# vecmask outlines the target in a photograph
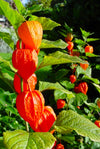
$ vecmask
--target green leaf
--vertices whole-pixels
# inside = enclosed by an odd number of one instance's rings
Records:
[[[53,83],[40,81],[39,84],[39,89],[41,92],[47,90],[59,90],[66,94],[69,99],[75,96],[74,95],[72,92],[71,92],[67,90],[63,87],[57,82],[58,83]]]
[[[88,119],[82,116],[71,110],[65,111],[64,109],[58,116],[56,121],[54,127],[56,130],[57,131],[64,134],[68,132],[69,129],[69,131],[73,130],[75,131],[80,135],[85,137],[89,137],[92,141],[100,142],[100,128],[99,128],[93,123]]]
[[[54,93],[54,97],[56,101],[59,99],[66,99],[67,97],[66,93],[65,93],[60,90],[55,90]]]
[[[87,66],[89,67],[85,70],[79,66],[76,68],[76,71],[77,77],[81,74],[83,74],[89,77],[91,77],[91,67]]]
[[[13,41],[14,43],[15,45],[18,39],[18,37],[15,30],[13,28],[5,27],[0,26],[0,32],[7,33],[9,34],[12,41],[11,42]]]
[[[13,0],[17,8],[21,15],[24,10],[25,12],[25,8],[21,2],[21,0]]]
[[[96,64],[96,69],[100,70],[100,64]]]
[[[38,4],[34,5],[33,6],[28,8],[28,12],[26,13],[31,14],[35,12],[38,12],[42,10],[43,4],[39,4],[37,5]]]
[[[0,103],[3,107],[12,106],[13,101],[16,99],[16,94],[15,93],[11,93],[7,91],[2,90],[2,92],[0,94]]]
[[[14,75],[15,73],[8,69],[6,69],[2,67],[0,71],[0,84],[1,82],[0,86],[1,87],[4,89],[11,91],[14,91],[13,83]],[[2,80],[3,81],[1,81],[1,80]]]
[[[47,66],[45,67],[44,67],[35,72],[38,79],[40,82],[40,80],[43,81],[51,82],[51,81],[55,80],[54,73],[52,71],[52,66]]]
[[[8,131],[3,133],[4,140],[4,144],[5,144],[7,149],[18,149],[16,148],[21,149],[51,149],[53,146],[56,139],[55,139],[51,133],[47,132],[44,133],[40,132],[35,132],[29,133],[25,131],[21,130],[17,130],[13,131]]]
[[[64,26],[68,33],[69,32],[73,32],[73,28],[69,27],[67,23],[65,23]]]
[[[5,111],[8,113],[13,114],[17,116],[19,115],[17,109],[11,106],[7,106],[9,107],[6,107]]]
[[[98,79],[94,78],[84,75],[82,79],[94,82],[96,84],[100,84],[100,81]]]
[[[71,56],[62,52],[58,51],[57,51],[53,53],[48,55],[49,56],[44,56],[44,58],[40,65],[38,66],[37,70],[43,67],[50,65],[62,64],[67,63],[87,63],[79,58],[80,57],[75,56]]]
[[[94,111],[94,109],[98,112],[99,111],[99,107],[94,103],[88,103],[87,101],[83,102],[89,107],[93,109]]]
[[[45,48],[58,48],[65,49],[67,47],[67,43],[60,39],[55,41],[51,41],[44,39],[43,38],[41,45],[40,44],[40,49]]]
[[[1,71],[0,78],[4,78],[9,80],[12,81],[13,81],[15,73],[9,70],[4,68],[4,70],[2,67]]]
[[[49,18],[43,17],[38,17],[33,15],[28,19],[32,21],[33,20],[39,21],[42,25],[44,31],[45,30],[51,30],[56,27],[61,25],[57,23]]]
[[[0,15],[4,15],[4,14],[1,8],[0,9]]]
[[[65,88],[69,90],[74,88],[75,84],[70,82],[71,81],[63,80],[65,81],[60,81],[60,84],[64,86]]]
[[[100,94],[100,85],[93,83],[92,83],[96,88]]]
[[[14,43],[12,39],[12,38],[9,33],[0,32],[0,38],[2,38],[13,50],[14,48]]]
[[[14,29],[18,30],[17,29],[21,24],[21,23],[25,21],[24,17],[18,13],[18,11],[11,8],[8,2],[4,1],[5,0],[0,0],[0,7],[2,11],[3,12],[5,17],[7,18],[14,28]]]
[[[65,75],[66,76],[69,72],[70,70],[62,68],[60,69],[59,70],[55,72],[55,77],[56,81],[59,81],[63,79]],[[60,81],[60,83],[61,83],[61,82]]]
[[[92,149],[100,149],[100,143],[96,142],[93,142],[91,148]]]
[[[64,135],[58,134],[57,137],[59,139],[67,142],[71,144],[73,143],[74,140],[75,142],[75,136],[71,134],[68,134]]]
[[[3,137],[0,137],[0,148],[2,149],[6,149],[3,142]]]
[[[100,38],[87,38],[87,42],[91,42],[100,40]]]
[[[83,46],[87,43],[86,42],[80,39],[75,38],[75,43],[79,45]]]
[[[83,103],[88,99],[87,95],[85,95],[82,93],[76,93],[75,96],[74,101],[74,105],[78,106],[82,106]]]
[[[11,53],[0,53],[0,66],[2,63],[3,67],[3,68],[7,68],[15,72],[17,71],[12,65],[11,63],[12,55]]]
[[[90,53],[89,52],[85,53],[87,55],[85,56],[92,57],[100,57],[100,55],[95,55],[94,53]]]
[[[84,30],[81,28],[80,29],[82,33],[82,36],[86,38],[89,36],[93,34],[93,33],[88,32]]]
[[[2,87],[2,88],[10,91],[14,91],[13,84],[14,73],[16,72],[16,71],[12,65],[11,62],[12,53],[0,53],[0,80],[1,84],[0,82],[0,87]]]
[[[85,53],[84,47],[80,46],[82,45],[77,45],[77,49],[78,49],[80,53]]]

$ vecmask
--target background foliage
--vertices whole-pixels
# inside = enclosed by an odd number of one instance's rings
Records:
[[[47,144],[48,139],[43,148],[51,148],[56,137],[59,143],[60,139],[65,148],[75,148],[86,149],[84,148],[99,149],[100,147],[100,140],[99,136],[100,132],[99,128],[94,125],[95,120],[99,118],[100,114],[100,110],[97,105],[97,101],[100,96],[100,76],[98,75],[100,71],[100,60],[99,56],[100,52],[100,39],[100,30],[99,26],[100,22],[99,15],[100,15],[99,11],[100,5],[98,1],[88,0],[79,1],[71,0],[51,0],[46,1],[39,0],[34,1],[32,0],[24,6],[16,0],[12,0],[11,7],[5,1],[1,0],[0,3],[0,14],[5,16],[9,24],[5,32],[4,28],[0,27],[0,38],[6,42],[12,50],[10,53],[0,53],[0,127],[0,143],[3,149],[4,148],[2,135],[4,131],[4,140],[7,147],[7,138],[11,137],[13,143],[9,143],[11,147],[16,140],[13,135],[17,133],[19,135],[20,131],[18,130],[20,129],[24,136],[27,142],[27,139],[29,134],[21,130],[25,130],[25,123],[18,113],[15,106],[16,100],[16,94],[13,87],[13,81],[14,75],[16,71],[13,67],[11,61],[12,53],[15,48],[16,42],[18,39],[16,33],[17,28],[23,21],[28,20],[38,20],[42,23],[44,31],[43,38],[41,45],[41,50],[39,54],[39,61],[36,73],[38,80],[36,88],[40,90],[43,94],[46,100],[46,105],[52,106],[58,116],[58,118],[54,126],[56,133],[54,133],[54,136],[48,133],[48,135],[51,140],[50,144]],[[69,77],[72,73],[72,64],[77,62],[78,66],[76,70],[77,79],[77,83],[84,81],[88,82],[89,89],[86,96],[82,93],[75,94],[74,89],[75,84],[71,84]],[[67,49],[67,45],[65,42],[65,35],[70,31],[73,33],[74,37],[73,41],[75,45],[75,50],[81,53],[79,57],[73,57],[73,60],[69,55]],[[84,47],[88,43],[94,47],[94,51],[93,55],[85,55]],[[61,110],[57,110],[56,103],[59,98],[66,100],[66,106]],[[34,135],[43,139],[45,143],[45,134],[37,136],[30,128],[31,133],[28,144],[30,146]],[[89,68],[85,71],[78,65],[86,59],[89,63]],[[76,107],[80,105],[80,110]],[[11,129],[11,132],[6,131]],[[18,142],[21,138],[19,136]],[[78,129],[80,125],[81,129]],[[7,11],[9,12],[5,11],[5,7]],[[38,146],[38,143],[35,144]]]

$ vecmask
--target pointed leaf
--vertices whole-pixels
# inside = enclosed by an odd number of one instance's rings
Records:
[[[97,54],[87,52],[86,54],[85,52],[86,56],[91,57],[100,57],[100,55],[95,55]]]
[[[74,97],[74,95],[71,91],[67,90],[58,83],[56,83],[44,82],[40,81],[39,84],[39,89],[40,91],[51,90],[60,90],[64,93],[66,94],[69,99],[73,97]]]
[[[79,65],[76,69],[77,74],[76,72],[77,76],[77,77],[81,74],[83,74],[89,77],[91,77],[91,70],[92,72],[91,67],[87,66],[89,67],[85,70],[81,67]]]
[[[75,38],[75,43],[79,45],[83,46],[87,43],[86,42],[80,39]]]
[[[80,29],[82,33],[82,36],[86,38],[89,36],[93,34],[93,33],[88,32],[84,30],[81,28]]]
[[[51,41],[44,39],[43,38],[41,45],[40,44],[40,49],[45,48],[58,48],[65,49],[67,47],[67,43],[60,39],[55,41]]]
[[[10,53],[0,53],[0,66],[4,68],[7,68],[15,72],[18,71],[12,66],[11,61],[12,54]]]
[[[44,56],[44,58],[40,65],[38,66],[37,70],[43,67],[50,65],[62,64],[67,63],[87,63],[79,58],[80,57],[75,56],[71,56],[62,52],[58,51],[53,53],[48,55],[49,56]]]
[[[16,100],[16,94],[14,93],[10,93],[7,91],[8,92],[3,91],[3,93],[0,93],[0,104],[4,107],[11,106],[12,104],[12,102],[15,98]]]
[[[32,14],[32,13],[41,11],[43,6],[43,4],[37,4],[39,5],[36,4],[34,5],[33,6],[28,8],[28,14]]]
[[[82,79],[91,81],[95,83],[96,84],[100,84],[100,81],[96,78],[89,77],[85,75],[85,77],[84,75]]]
[[[21,0],[13,0],[19,12],[22,14],[22,13],[25,9],[25,8],[21,2]]]
[[[8,2],[4,1],[5,0],[0,0],[0,7],[2,11],[4,14],[4,15],[9,21],[15,29],[17,29],[21,23],[25,21],[24,17],[18,13],[18,11],[11,8]]]
[[[34,20],[38,21],[42,24],[43,30],[51,30],[56,27],[61,25],[57,23],[49,18],[43,17],[38,17],[33,15],[28,19],[30,20]]]
[[[4,144],[5,144],[7,149],[18,149],[16,148],[21,149],[51,149],[53,146],[56,139],[55,139],[51,133],[47,132],[46,133],[38,132],[29,133],[25,131],[21,130],[16,130],[14,131],[8,131],[3,133],[4,139]]]
[[[12,38],[9,33],[0,32],[0,38],[2,38],[13,50],[14,48],[14,43],[12,39]]]
[[[87,38],[87,42],[91,42],[100,40],[100,38]]]
[[[89,107],[94,110],[95,109],[98,113],[99,110],[99,106],[98,108],[97,104],[93,103],[88,103],[87,101],[83,102]]]
[[[75,96],[74,101],[74,105],[77,106],[82,106],[83,103],[88,99],[87,95],[86,95],[82,93],[76,93]]]
[[[88,119],[82,116],[71,110],[66,111],[64,110],[61,112],[60,113],[57,118],[57,121],[55,122],[55,126],[54,126],[56,130],[57,131],[61,133],[64,133],[69,130],[74,130],[80,135],[85,137],[89,137],[92,141],[100,142],[100,128],[99,128],[93,123]]]
[[[93,83],[92,83],[96,88],[100,94],[100,85]]]
[[[58,134],[57,137],[58,139],[63,140],[71,144],[73,143],[74,140],[75,142],[75,136],[71,134],[68,134],[64,135]]]

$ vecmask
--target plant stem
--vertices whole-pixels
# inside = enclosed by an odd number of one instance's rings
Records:
[[[29,126],[27,121],[26,123],[26,129],[28,133],[29,131]]]

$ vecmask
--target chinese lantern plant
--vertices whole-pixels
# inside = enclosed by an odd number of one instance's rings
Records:
[[[23,148],[30,148],[49,149],[53,148],[54,144],[56,140],[55,138],[59,139],[59,137],[56,137],[56,134],[62,134],[61,140],[63,140],[63,135],[67,135],[69,133],[74,133],[71,131],[74,131],[80,135],[85,137],[85,136],[89,137],[92,141],[96,141],[100,142],[100,131],[96,125],[95,125],[89,120],[83,116],[74,111],[75,110],[72,106],[73,112],[70,108],[69,103],[67,103],[67,99],[71,101],[74,99],[73,95],[74,95],[73,91],[68,91],[74,88],[73,84],[69,83],[63,82],[63,85],[57,84],[55,88],[54,83],[50,87],[50,81],[49,83],[49,87],[42,85],[42,90],[49,89],[56,89],[56,88],[65,94],[67,107],[68,110],[63,110],[63,106],[65,109],[65,102],[64,98],[57,98],[62,100],[58,104],[58,111],[62,111],[56,116],[56,114],[52,107],[45,105],[44,97],[40,91],[40,88],[38,91],[35,87],[38,78],[36,77],[35,72],[37,68],[38,63],[38,59],[39,49],[41,45],[42,32],[41,25],[38,21],[26,21],[19,13],[17,20],[12,17],[9,18],[10,23],[13,18],[12,24],[16,30],[18,27],[18,32],[20,39],[21,43],[18,41],[15,49],[12,56],[12,62],[17,71],[14,78],[14,88],[17,93],[16,106],[21,117],[26,121],[27,121],[33,130],[32,132],[27,132],[22,130],[10,131],[4,132],[4,141],[6,145],[6,148],[10,149],[13,147],[13,149],[22,147]],[[78,56],[78,58],[74,57],[76,55],[71,56],[66,54],[62,52],[58,52],[44,57],[42,63],[38,69],[48,65],[62,64],[73,63],[77,63],[78,66],[82,61]],[[86,96],[88,88],[85,82],[82,82],[77,89],[85,95],[78,93],[84,97]],[[57,41],[58,42],[51,42],[51,47],[61,48],[63,44],[65,49],[66,43]],[[7,4],[7,2],[4,2],[5,8],[3,4],[3,0],[0,0],[0,8],[7,10],[11,10]],[[64,145],[60,143],[55,148],[62,148],[66,147],[66,142]],[[44,43],[49,43],[46,47],[50,48],[50,42],[43,41],[42,48]],[[72,35],[70,35],[68,39],[72,43]],[[44,20],[43,23],[46,25],[43,27],[49,27]],[[64,71],[61,68],[60,75],[61,76]],[[49,133],[53,130],[55,130],[53,134]],[[72,88],[68,87],[69,84],[72,85]],[[42,75],[46,75],[44,70]],[[14,11],[16,15],[18,11]],[[59,82],[62,83],[61,81],[59,78]],[[60,97],[63,94],[59,94]],[[49,101],[49,95],[47,99]],[[41,74],[42,69],[39,73]],[[11,17],[12,10],[10,15]],[[74,83],[76,83],[77,79],[76,81]],[[19,11],[20,13],[20,8]],[[39,17],[34,17],[37,18]],[[63,81],[63,76],[62,79]]]

